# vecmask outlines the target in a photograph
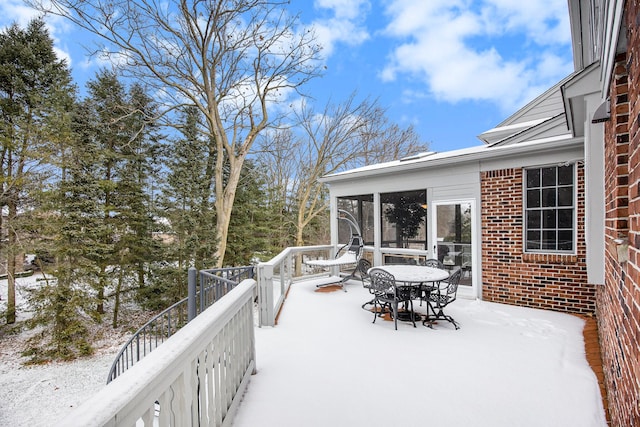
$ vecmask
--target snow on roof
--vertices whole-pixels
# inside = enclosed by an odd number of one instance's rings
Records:
[[[562,135],[521,142],[513,145],[499,146],[491,146],[483,145],[443,152],[429,152],[403,158],[399,160],[365,166],[324,176],[321,181],[328,182],[345,178],[352,178],[358,175],[380,174],[397,169],[408,169],[420,167],[450,166],[465,161],[477,161],[487,158],[495,158],[502,155],[508,155],[519,152],[527,152],[540,150],[542,146],[556,146],[568,142],[572,142],[572,136],[569,132]]]
[[[488,144],[505,138],[506,137],[522,132],[522,131],[536,126],[550,119],[552,117],[546,117],[544,118],[502,126],[499,126],[488,130],[479,135],[478,138]]]

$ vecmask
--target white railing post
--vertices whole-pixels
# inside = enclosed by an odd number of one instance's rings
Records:
[[[259,326],[274,326],[274,312],[273,279],[273,266],[266,264],[257,264],[258,285],[259,321]]]

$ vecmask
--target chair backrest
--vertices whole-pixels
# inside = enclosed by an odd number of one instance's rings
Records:
[[[361,254],[364,245],[362,237],[358,235],[352,235],[352,237],[348,251],[351,252],[358,254]]]
[[[346,253],[350,253],[355,255],[357,260],[359,260],[363,252],[364,244],[363,240],[361,236],[356,234],[353,234],[350,241],[339,248],[339,249],[336,253],[335,257],[337,258]],[[346,252],[343,253],[343,249],[347,248]]]
[[[369,271],[370,285],[370,292],[371,292],[377,295],[386,295],[390,293],[395,293],[395,277],[391,274],[384,270],[378,268],[374,268]]]
[[[444,269],[444,264],[440,261],[437,259],[428,259],[424,261],[423,260],[422,265],[425,266],[431,267],[435,268]]]
[[[364,279],[369,277],[368,271],[372,266],[370,262],[365,258],[360,258],[357,265],[357,270],[360,276],[363,280],[364,282]]]
[[[455,299],[459,283],[461,279],[462,272],[462,268],[457,268],[450,276],[447,281],[448,284],[447,289],[447,295],[452,298]]]

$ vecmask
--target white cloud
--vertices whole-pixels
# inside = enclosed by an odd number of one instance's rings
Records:
[[[390,19],[384,34],[400,41],[389,56],[389,62],[380,75],[383,80],[393,80],[405,73],[426,84],[429,90],[437,99],[453,103],[464,100],[482,100],[492,102],[507,110],[515,109],[571,72],[571,58],[563,58],[554,53],[562,44],[566,48],[570,42],[567,5],[563,0],[485,0],[479,4],[461,0],[395,0],[388,5],[386,12]]]
[[[369,8],[369,0],[316,0],[314,4],[315,8],[328,9],[333,11],[337,19],[347,19],[351,20],[357,18],[362,11],[363,7]]]
[[[38,16],[38,13],[33,9],[25,5],[23,1],[19,0],[5,0],[0,3],[0,24],[3,28],[8,26],[15,22],[22,28],[25,28],[30,21]]]
[[[315,20],[312,24],[315,30],[318,43],[323,47],[322,55],[326,58],[332,55],[335,45],[339,43],[343,43],[353,47],[359,45],[371,37],[363,23],[370,7],[369,0],[316,0],[314,4],[316,10],[322,10],[332,15],[330,18],[320,18]]]
[[[539,45],[550,45],[560,43],[570,43],[568,6],[566,1],[532,0],[528,1],[518,0],[485,0],[488,8],[493,10],[489,15],[504,23],[504,28],[509,31],[525,32],[529,38]]]
[[[16,22],[21,29],[26,29],[29,22],[41,16],[41,13],[32,8],[26,6],[22,0],[3,0],[0,4],[0,28],[4,29]],[[72,57],[61,41],[69,31],[71,26],[64,18],[48,15],[44,20],[49,31],[50,36],[54,42],[54,50],[58,58],[66,60],[69,67],[72,63]]]

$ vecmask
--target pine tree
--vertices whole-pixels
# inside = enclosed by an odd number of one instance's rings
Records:
[[[74,119],[74,138],[69,139],[59,150],[54,160],[60,171],[59,179],[51,190],[44,193],[36,215],[40,218],[38,233],[40,237],[40,249],[53,257],[52,277],[44,268],[45,282],[30,293],[29,299],[31,306],[36,309],[28,324],[39,332],[30,339],[25,355],[30,356],[33,363],[53,359],[72,359],[78,356],[91,354],[92,348],[88,340],[87,324],[97,317],[94,312],[95,298],[89,284],[90,278],[96,275],[96,267],[88,255],[88,248],[95,248],[100,241],[99,236],[101,213],[96,198],[98,191],[95,162],[98,148],[87,139],[86,116],[83,106],[78,106]]]
[[[7,213],[6,219],[0,224],[9,238],[3,254],[7,261],[8,285],[8,304],[6,316],[7,323],[15,323],[15,286],[16,258],[24,248],[20,248],[20,219],[33,203],[30,190],[43,187],[50,173],[47,162],[59,143],[68,137],[68,114],[74,102],[75,88],[71,82],[70,72],[64,60],[58,60],[53,48],[53,42],[42,20],[38,19],[30,22],[25,30],[20,29],[17,24],[12,25],[0,34],[0,126],[0,211]]]
[[[187,268],[192,265],[199,269],[211,267],[215,263],[214,254],[216,247],[216,241],[210,237],[215,224],[215,214],[210,197],[212,185],[208,179],[210,164],[207,160],[207,144],[202,141],[199,130],[201,115],[195,108],[191,107],[184,112],[184,125],[182,129],[182,138],[177,139],[169,150],[167,161],[169,171],[166,188],[164,190],[166,210],[179,243],[178,261],[181,268]]]
[[[251,265],[260,254],[264,254],[267,250],[270,230],[265,193],[264,188],[265,184],[260,177],[251,161],[247,161],[240,180],[231,217],[227,250],[225,254],[224,265],[229,266],[242,266]]]
[[[216,241],[210,237],[215,225],[215,212],[212,208],[210,181],[206,179],[207,173],[207,145],[199,138],[200,114],[194,107],[183,110],[183,125],[179,127],[181,135],[173,140],[165,149],[163,162],[168,168],[159,203],[168,227],[171,238],[165,249],[163,267],[154,271],[155,276],[152,284],[141,291],[139,296],[141,303],[150,308],[158,308],[166,306],[186,296],[186,281],[188,268],[193,266],[199,269],[211,267],[215,262]]]
[[[117,213],[114,218],[114,223],[116,232],[114,269],[117,276],[114,294],[115,299],[112,325],[116,327],[119,313],[122,293],[128,289],[145,287],[147,266],[152,265],[160,258],[160,245],[152,236],[154,225],[151,198],[146,186],[152,170],[151,161],[157,145],[157,137],[154,123],[150,118],[154,116],[154,105],[140,85],[134,85],[129,89],[128,102],[130,113],[124,120],[128,129],[136,131],[131,135],[129,143],[121,148],[121,161],[117,163],[115,170],[117,181],[112,203]],[[130,285],[125,290],[125,280]]]

